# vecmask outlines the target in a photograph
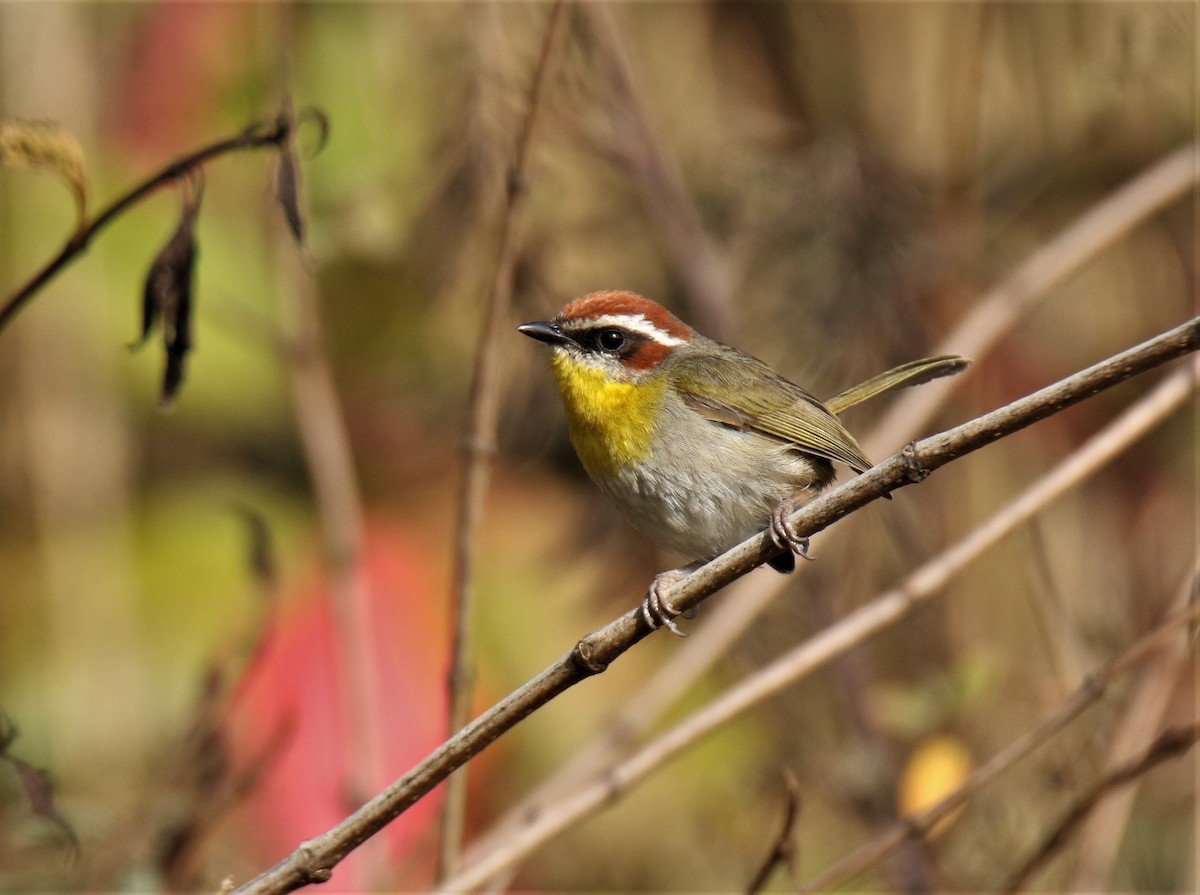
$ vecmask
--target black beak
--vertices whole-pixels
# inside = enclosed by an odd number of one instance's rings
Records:
[[[536,321],[522,324],[517,327],[518,331],[532,338],[554,345],[574,344],[574,339],[562,332],[558,324],[552,321]]]

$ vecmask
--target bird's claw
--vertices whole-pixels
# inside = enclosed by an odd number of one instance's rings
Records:
[[[773,544],[781,549],[786,549],[807,560],[813,560],[808,554],[810,544],[810,538],[798,534],[791,520],[791,514],[795,508],[791,501],[785,500],[771,514],[769,530],[769,536]]]
[[[681,616],[687,618],[695,618],[695,609],[682,612],[667,600],[663,592],[681,580],[691,571],[691,567],[684,569],[677,569],[661,573],[653,580],[641,605],[642,617],[652,631],[664,626],[677,636],[684,637],[689,636],[673,621]]]

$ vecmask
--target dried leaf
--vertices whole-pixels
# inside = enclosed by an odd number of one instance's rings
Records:
[[[319,129],[317,152],[323,146],[328,136],[328,121],[322,112],[313,108],[305,108],[298,116],[294,113],[290,95],[286,96],[278,120],[287,123],[286,137],[279,144],[279,155],[276,176],[276,198],[280,205],[292,235],[298,245],[303,246],[305,241],[306,223],[300,200],[300,168],[296,145],[296,134],[300,124],[309,120],[315,121]]]
[[[193,345],[191,325],[193,274],[197,249],[194,230],[203,194],[202,183],[197,177],[184,181],[180,218],[175,231],[152,262],[143,289],[141,336],[133,347],[143,345],[157,323],[161,321],[166,358],[160,404],[169,405],[176,396],[184,378],[186,357]]]
[[[294,114],[290,95],[285,100],[278,121],[287,123],[286,137],[279,144],[279,156],[276,177],[276,198],[282,209],[289,228],[297,244],[303,246],[305,241],[306,223],[300,200],[301,170],[299,165],[296,138],[300,125],[309,121],[315,122],[318,128],[318,135],[315,147],[308,155],[314,155],[324,147],[329,135],[329,122],[324,113],[313,107],[304,108],[298,114]]]
[[[269,595],[276,593],[279,585],[278,567],[272,533],[265,517],[259,512],[247,506],[238,506],[234,507],[246,523],[247,539],[247,555],[249,568],[262,594]]]
[[[300,208],[299,193],[299,168],[292,139],[290,138],[280,145],[276,181],[276,198],[282,209],[289,228],[297,244],[303,247],[305,239],[305,222]]]
[[[903,816],[917,815],[939,802],[960,786],[970,773],[972,765],[972,754],[960,738],[949,735],[927,737],[915,748],[906,765],[897,784],[896,802],[898,812]],[[932,838],[944,832],[957,818],[960,812],[955,812],[935,824],[928,835]]]
[[[163,252],[167,250],[164,248],[152,263],[143,288],[143,295],[141,308],[142,320],[139,337],[129,345],[130,350],[140,349],[146,342],[161,314],[159,297],[163,288],[158,281],[163,275],[158,267]]]
[[[84,156],[81,146],[73,134],[52,122],[9,121],[0,123],[0,164],[17,167],[48,171],[60,177],[72,191],[76,206],[78,227],[83,228],[88,216],[88,194],[84,171]]]
[[[178,273],[178,287],[174,292],[174,300],[164,308],[164,325],[163,330],[166,361],[160,399],[160,405],[169,406],[174,400],[184,379],[186,357],[193,346],[191,323],[192,301],[192,275],[195,253],[195,244],[193,239],[185,262],[181,262]]]

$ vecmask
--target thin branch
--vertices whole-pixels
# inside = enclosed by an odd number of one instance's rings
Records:
[[[1169,729],[1156,738],[1140,757],[1124,763],[1108,772],[1081,797],[1076,802],[1037,849],[1013,875],[1001,891],[1009,893],[1023,890],[1031,876],[1065,846],[1077,829],[1102,800],[1108,797],[1113,791],[1129,784],[1163,762],[1186,754],[1200,737],[1200,723],[1186,727]]]
[[[651,633],[642,620],[638,606],[579,641],[572,650],[463,728],[403,777],[332,829],[310,840],[273,867],[237,890],[244,895],[289,892],[308,883],[329,881],[336,864],[406,810],[451,773],[537,709],[586,678],[604,671],[608,665]],[[796,511],[791,520],[799,535],[812,534],[890,492],[923,479],[931,471],[1145,371],[1193,351],[1200,345],[1199,317],[1013,403],[950,430],[914,443],[897,455]],[[726,584],[773,557],[778,550],[764,533],[755,535],[680,581],[666,594],[672,604],[684,610],[696,605]]]
[[[790,769],[785,768],[783,773],[784,793],[784,816],[780,829],[775,838],[770,852],[747,887],[747,895],[755,895],[763,889],[778,865],[785,865],[794,883],[796,847],[795,849],[794,829],[800,810],[800,790],[798,781]]]
[[[117,198],[73,233],[61,250],[24,284],[4,300],[0,308],[0,333],[7,326],[18,311],[57,274],[86,250],[93,237],[122,214],[143,199],[163,187],[186,176],[212,159],[231,152],[269,147],[278,148],[290,137],[298,123],[315,114],[322,120],[320,113],[301,113],[298,119],[280,115],[270,122],[257,122],[235,135],[215,142],[170,162],[156,173]]]
[[[289,228],[277,238],[281,293],[289,299],[290,327],[284,336],[272,339],[283,346],[300,440],[313,489],[320,521],[337,669],[341,678],[347,721],[346,780],[342,783],[352,805],[367,796],[385,779],[378,707],[384,703],[369,615],[370,595],[364,565],[363,511],[351,446],[338,393],[326,353],[317,286],[305,240],[306,218],[293,133],[281,138],[274,193]],[[290,94],[285,93],[277,121],[293,123],[311,116],[319,126],[321,144],[329,132],[324,114],[307,110],[295,115]]]
[[[804,885],[801,891],[813,891],[831,888],[851,878],[876,863],[906,840],[927,835],[932,828],[967,802],[986,784],[1054,736],[1105,695],[1113,681],[1126,671],[1155,653],[1169,636],[1200,618],[1200,603],[1181,613],[1172,615],[1156,628],[1136,641],[1118,657],[1087,678],[1077,690],[1043,721],[1012,742],[970,774],[963,784],[936,804],[918,815],[904,819]]]
[[[328,574],[329,598],[338,668],[342,675],[347,714],[348,748],[346,789],[354,800],[365,798],[384,778],[379,712],[384,702],[368,611],[370,595],[364,568],[363,510],[351,446],[337,389],[325,350],[316,284],[313,275],[295,254],[291,233],[279,235],[284,294],[290,298],[291,330],[286,358],[300,440],[315,495]],[[282,258],[296,257],[290,264]]]
[[[524,231],[529,157],[543,98],[561,56],[568,19],[565,0],[558,0],[550,10],[522,124],[508,178],[496,267],[480,331],[469,401],[470,413],[465,440],[464,476],[457,509],[452,592],[453,637],[448,682],[448,737],[469,721],[474,687],[474,561],[495,448],[499,401],[501,328],[511,302],[514,274]],[[453,775],[447,784],[442,807],[438,878],[454,871],[460,862],[466,811],[466,771]]]
[[[1176,410],[1196,387],[1197,372],[1194,364],[1175,372],[1109,426],[967,536],[912,573],[895,588],[868,603],[757,672],[611,768],[604,769],[595,779],[581,783],[509,834],[498,846],[471,864],[464,873],[445,884],[444,890],[467,890],[516,863],[579,818],[605,804],[686,747],[754,705],[774,695],[905,617],[913,608],[937,595],[954,574],[1067,490],[1079,484]]]
[[[1174,151],[1112,192],[1025,259],[1012,273],[981,297],[975,308],[942,342],[938,352],[967,355],[979,364],[1002,335],[1047,292],[1107,247],[1200,182],[1199,146],[1193,144]],[[790,582],[779,575],[737,581],[727,599],[718,603],[705,620],[606,724],[602,733],[516,805],[469,849],[468,864],[493,851],[515,827],[542,813],[550,802],[619,754],[644,731],[724,653]],[[863,441],[868,456],[882,455],[923,430],[964,377],[941,379],[902,395]]]

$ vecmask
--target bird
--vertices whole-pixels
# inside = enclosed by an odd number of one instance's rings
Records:
[[[971,362],[958,356],[943,355],[910,362],[841,392],[824,403],[755,357],[702,335],[655,301],[629,291],[595,291],[569,302],[553,319],[523,323],[517,331],[551,346],[551,367],[565,412],[571,443],[589,477],[638,531],[655,543],[695,561],[655,576],[641,605],[641,615],[651,630],[665,626],[680,636],[687,636],[674,621],[681,614],[664,596],[667,589],[695,568],[764,529],[781,552],[767,562],[780,573],[794,570],[796,554],[807,558],[809,543],[789,522],[792,511],[835,479],[835,461],[860,474],[873,466],[836,413],[893,389],[960,372]]]

